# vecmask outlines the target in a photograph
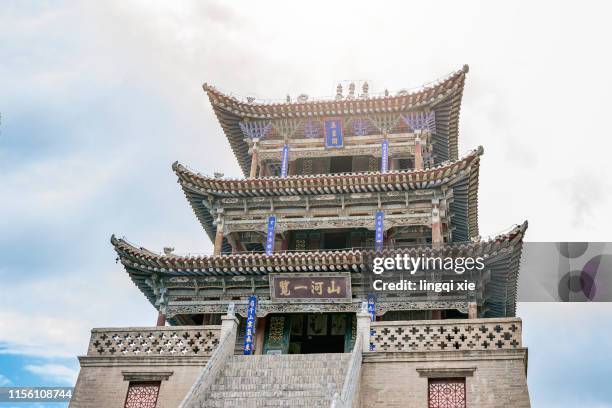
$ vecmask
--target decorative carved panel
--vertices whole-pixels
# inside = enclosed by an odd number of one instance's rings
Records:
[[[87,356],[138,356],[163,355],[174,356],[178,355],[193,356],[210,356],[219,342],[220,326],[208,326],[198,328],[188,327],[182,328],[176,327],[135,328],[131,329],[93,329]]]
[[[428,402],[428,408],[466,408],[466,400],[465,379],[461,378],[452,378],[450,379],[429,379]]]
[[[155,408],[156,406],[158,396],[160,387],[160,382],[130,382],[124,407],[127,408]]]
[[[508,349],[521,348],[521,329],[520,320],[510,319],[502,320],[486,319],[490,321],[481,320],[461,322],[454,321],[450,323],[429,321],[419,323],[403,322],[377,322],[372,324],[372,332],[371,341],[374,347],[373,351],[386,352],[417,351],[473,350]]]

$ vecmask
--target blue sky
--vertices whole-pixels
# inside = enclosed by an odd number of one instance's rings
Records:
[[[181,192],[170,166],[176,160],[209,175],[220,170],[227,176],[240,176],[239,169],[200,85],[205,81],[236,94],[281,99],[287,94],[331,95],[338,81],[368,78],[372,91],[415,87],[470,63],[460,123],[460,152],[465,152],[481,144],[485,147],[480,180],[480,228],[484,235],[492,235],[528,218],[528,241],[590,240],[612,242],[609,186],[611,178],[609,117],[612,61],[605,51],[612,36],[606,4],[557,2],[494,4],[487,2],[446,2],[433,4],[390,2],[373,8],[372,3],[344,2],[273,3],[267,6],[245,2],[144,2],[132,1],[84,2],[6,2],[0,9],[0,385],[65,385],[73,382],[92,327],[154,325],[156,314],[117,263],[108,238],[113,233],[154,250],[171,245],[179,252],[210,252],[211,246]],[[524,322],[524,342],[529,348],[529,386],[534,407],[612,407],[612,394],[605,389],[612,370],[612,305],[529,304],[518,307]]]

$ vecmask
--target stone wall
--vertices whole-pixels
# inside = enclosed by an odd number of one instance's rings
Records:
[[[372,352],[364,353],[361,384],[361,404],[363,408],[381,407],[395,408],[393,407],[428,408],[428,378],[441,378],[466,377],[466,399],[468,408],[491,408],[496,407],[529,408],[530,404],[526,380],[527,349],[514,349],[471,351],[452,350],[447,351],[405,352]]]
[[[71,408],[96,408],[123,407],[125,402],[130,379],[135,380],[161,380],[161,384],[156,408],[177,408],[206,364],[208,357],[182,356],[165,357],[159,356],[152,357],[79,357],[81,368],[70,405]]]
[[[70,407],[81,408],[124,407],[130,381],[161,381],[157,404],[157,408],[176,408],[180,403],[196,380],[219,343],[222,326],[162,326],[139,328],[105,328],[92,330],[87,356],[79,357],[81,367]]]

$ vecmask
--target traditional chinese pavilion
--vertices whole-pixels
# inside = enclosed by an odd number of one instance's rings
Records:
[[[159,312],[157,327],[94,329],[87,355],[80,358],[82,368],[72,406],[181,407],[228,406],[363,406],[466,407],[530,406],[526,385],[527,350],[522,345],[520,320],[515,316],[517,279],[526,222],[499,236],[482,241],[478,227],[478,178],[483,148],[479,147],[462,156],[458,154],[458,126],[463,89],[468,66],[417,90],[371,94],[367,83],[337,87],[335,98],[321,100],[302,95],[281,103],[262,103],[250,98],[238,99],[206,83],[203,88],[246,178],[234,179],[200,174],[177,162],[171,166],[196,217],[215,246],[210,256],[179,256],[169,248],[158,254],[113,236],[111,242],[131,279]],[[468,276],[478,289],[469,294],[457,292],[432,294],[422,291],[373,295],[367,283],[373,256],[393,257],[399,254],[483,257],[486,268]],[[440,282],[451,276],[440,273]],[[112,397],[103,393],[113,389]]]

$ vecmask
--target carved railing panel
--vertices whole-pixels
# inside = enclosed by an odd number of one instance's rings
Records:
[[[219,344],[220,326],[171,326],[161,327],[127,328],[100,328],[92,330],[87,356],[113,356],[117,357],[128,356],[132,357],[137,356],[210,356]]]
[[[522,329],[521,320],[517,318],[497,318],[493,319],[445,320],[373,322],[371,326],[372,333],[371,340],[375,352],[397,352],[432,351],[518,349],[522,347]]]

